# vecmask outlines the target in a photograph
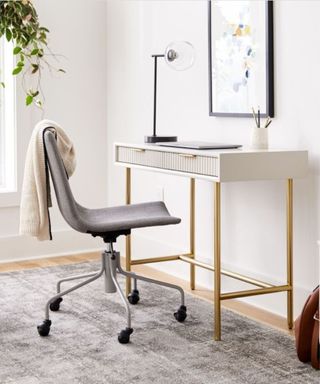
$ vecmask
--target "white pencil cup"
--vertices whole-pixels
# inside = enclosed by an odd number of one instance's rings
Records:
[[[268,128],[259,128],[255,126],[252,130],[251,135],[251,137],[250,148],[259,150],[260,149],[268,149]]]

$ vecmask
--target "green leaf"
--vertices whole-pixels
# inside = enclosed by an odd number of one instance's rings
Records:
[[[16,75],[20,73],[21,72],[23,68],[20,66],[18,67],[17,67],[12,71],[12,75]]]
[[[4,82],[0,82],[0,86],[3,88],[5,88],[5,83]]]
[[[10,29],[7,28],[6,31],[6,38],[8,42],[10,41],[12,37],[12,33],[11,33]]]
[[[16,1],[15,6],[19,11],[20,13],[22,10],[22,3],[21,5],[18,1],[17,3]]]
[[[22,48],[18,46],[16,46],[13,50],[13,54],[15,55],[19,54],[22,50]]]
[[[40,27],[39,29],[40,31],[44,31],[49,33],[49,30],[48,29],[44,27]]]
[[[24,62],[20,61],[17,63],[17,67],[23,67],[25,65]]]
[[[33,100],[33,96],[29,95],[27,95],[26,98],[26,104],[28,107],[31,103],[32,105]]]
[[[31,55],[37,55],[39,51],[39,50],[40,49],[36,48],[31,51]]]
[[[32,64],[33,70],[32,69],[32,74],[36,73],[38,71],[39,67],[38,65],[34,64]]]

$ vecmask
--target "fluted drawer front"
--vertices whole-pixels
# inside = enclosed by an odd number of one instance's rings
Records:
[[[161,167],[162,161],[162,153],[159,151],[153,151],[137,149],[136,148],[124,147],[119,146],[117,149],[117,161],[120,162],[139,165],[147,166],[152,167],[157,167],[155,168]]]
[[[117,161],[119,162],[139,165],[149,167],[165,169],[176,171],[212,176],[218,176],[218,159],[215,157],[202,156],[171,152],[134,148],[118,146],[117,149]]]

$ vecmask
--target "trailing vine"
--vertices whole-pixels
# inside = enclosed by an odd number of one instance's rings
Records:
[[[58,72],[66,72],[62,69],[53,67],[49,60],[50,57],[54,57],[48,46],[47,38],[49,31],[46,27],[40,25],[37,13],[35,7],[30,0],[24,0],[6,1],[0,0],[0,39],[5,37],[7,41],[13,43],[13,55],[16,56],[16,63],[12,73],[13,76],[22,75],[22,85],[26,96],[25,101],[27,106],[35,103],[38,107],[42,107],[42,102],[43,94],[41,88],[41,76],[42,72],[45,67]],[[34,84],[30,89],[26,85],[26,75],[30,75],[35,79]],[[5,88],[5,84],[1,81],[0,85]]]

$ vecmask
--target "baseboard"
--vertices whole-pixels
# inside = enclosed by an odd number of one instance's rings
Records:
[[[101,239],[96,239],[86,234],[82,234],[70,229],[53,231],[53,241],[39,241],[33,237],[15,235],[4,237],[0,237],[0,263],[3,263],[52,257],[98,251],[102,249]]]

